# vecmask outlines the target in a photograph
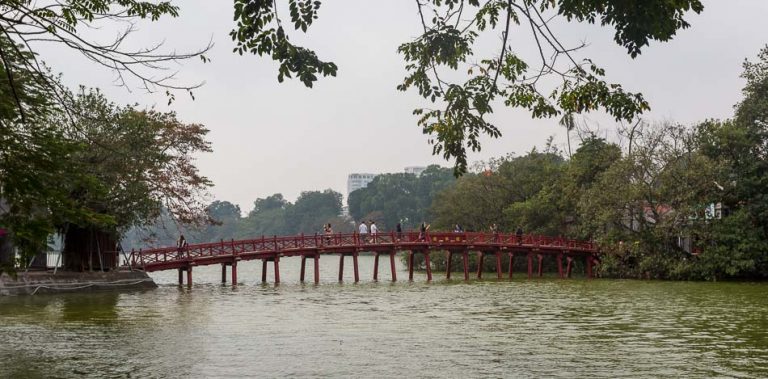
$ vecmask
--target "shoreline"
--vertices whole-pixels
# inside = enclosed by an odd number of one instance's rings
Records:
[[[79,272],[59,271],[55,274],[51,271],[32,271],[28,272],[19,272],[15,279],[6,273],[0,274],[0,296],[12,296],[61,293],[122,290],[151,289],[156,288],[157,284],[146,272],[140,271]]]

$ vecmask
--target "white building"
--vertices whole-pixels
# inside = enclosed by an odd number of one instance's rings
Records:
[[[413,174],[419,177],[421,173],[426,170],[427,167],[421,166],[410,166],[404,168],[404,172],[407,174]]]
[[[349,198],[349,194],[355,190],[366,187],[372,181],[376,174],[366,173],[353,173],[348,175],[347,186],[347,198]]]

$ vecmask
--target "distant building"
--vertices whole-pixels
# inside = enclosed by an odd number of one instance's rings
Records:
[[[364,188],[372,181],[376,174],[366,173],[353,173],[348,175],[347,186],[347,198],[349,198],[349,194],[357,189]]]
[[[413,174],[417,176],[420,176],[422,172],[426,170],[427,167],[421,166],[410,166],[404,168],[404,172],[408,174]]]

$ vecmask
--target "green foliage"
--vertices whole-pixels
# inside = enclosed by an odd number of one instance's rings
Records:
[[[318,79],[317,75],[330,76],[335,76],[338,68],[334,63],[321,61],[313,51],[291,43],[278,15],[275,2],[266,0],[235,0],[234,7],[234,18],[237,23],[236,29],[230,32],[230,36],[237,45],[234,51],[241,55],[247,52],[261,56],[266,55],[279,62],[278,81],[282,82],[286,77],[291,78],[294,74],[306,87],[312,87],[314,82]],[[296,30],[301,29],[304,33],[316,18],[321,2],[315,1],[289,0],[290,18]]]
[[[426,221],[430,218],[429,209],[434,199],[442,190],[451,186],[455,180],[450,170],[436,165],[431,165],[419,176],[401,173],[377,175],[366,188],[362,188],[352,192],[349,197],[348,202],[350,215],[356,220],[363,220],[374,219],[377,223],[380,230],[394,230],[397,223],[401,223],[404,229],[415,229],[421,222]]]
[[[615,42],[624,47],[634,59],[651,40],[668,41],[678,30],[690,27],[684,17],[688,11],[699,13],[704,9],[699,0],[660,0],[621,2],[606,0],[495,0],[483,2],[476,0],[429,0],[416,2],[423,30],[422,34],[412,41],[400,45],[398,52],[403,55],[407,74],[397,88],[403,92],[413,88],[424,98],[437,106],[413,110],[424,133],[430,135],[433,154],[455,160],[454,173],[460,175],[468,171],[467,150],[477,151],[481,149],[480,136],[499,137],[502,131],[487,119],[497,105],[527,109],[535,119],[603,110],[618,120],[631,120],[651,108],[641,94],[625,91],[620,84],[605,81],[605,71],[588,59],[577,62],[571,53],[583,46],[565,47],[549,26],[552,17],[560,16],[570,21],[596,23],[616,29]],[[338,68],[332,63],[321,61],[313,51],[291,44],[278,16],[277,2],[263,0],[235,0],[236,29],[230,35],[238,44],[235,51],[241,54],[247,51],[261,55],[267,55],[280,62],[278,81],[295,74],[308,87],[319,78],[316,74],[335,75]],[[316,18],[321,2],[290,0],[287,5],[295,29],[305,32]],[[515,28],[530,29],[539,49],[539,55],[530,61],[514,54],[508,38]],[[476,57],[474,51],[476,41],[484,35],[499,32],[501,44],[496,55]],[[539,80],[553,75],[556,80]],[[459,73],[466,71],[465,79]]]

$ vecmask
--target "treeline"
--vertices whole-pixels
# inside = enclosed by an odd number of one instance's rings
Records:
[[[430,209],[434,199],[439,193],[453,185],[456,180],[453,174],[453,170],[435,165],[431,165],[419,175],[403,173],[382,174],[377,176],[365,187],[352,192],[349,196],[348,203],[350,215],[356,220],[372,220],[376,222],[380,230],[393,230],[398,222],[404,230],[415,229],[423,222],[431,218]]]
[[[163,216],[154,224],[148,227],[131,229],[124,237],[122,246],[124,250],[136,249],[150,245],[165,246],[172,246],[178,238],[180,233],[184,234],[186,240],[191,243],[217,242],[223,240],[257,238],[261,236],[308,234],[322,233],[322,225],[330,223],[335,232],[351,232],[355,228],[349,221],[341,217],[342,209],[342,194],[329,189],[322,191],[303,191],[294,203],[287,201],[282,194],[274,194],[265,198],[260,198],[254,201],[254,208],[245,216],[239,206],[227,201],[215,201],[205,209],[213,223],[196,227],[174,224],[171,218]]]
[[[487,230],[494,222],[503,231],[513,231],[519,226],[527,232],[599,241],[603,251],[601,275],[611,277],[713,280],[726,279],[768,279],[768,142],[768,50],[761,51],[759,63],[745,63],[744,99],[736,107],[735,117],[727,121],[709,120],[691,127],[669,124],[651,125],[640,122],[619,131],[620,143],[614,143],[589,132],[583,132],[580,146],[571,154],[559,150],[549,142],[544,149],[534,149],[522,156],[510,156],[481,164],[479,168],[439,191],[428,209],[418,208],[418,218],[428,217],[436,229],[450,230],[457,223],[467,230]],[[391,188],[380,181],[359,194],[367,214],[403,212],[411,207],[411,197],[386,195]],[[391,222],[402,216],[398,213]]]

